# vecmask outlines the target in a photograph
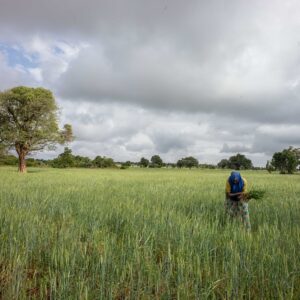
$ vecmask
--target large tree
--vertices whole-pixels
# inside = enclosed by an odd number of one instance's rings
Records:
[[[51,165],[56,168],[70,168],[75,166],[75,164],[76,164],[74,155],[72,154],[72,150],[67,147],[65,147],[63,153],[59,154],[57,158],[56,158],[52,161]]]
[[[149,160],[143,157],[142,157],[139,163],[140,167],[148,167],[149,165]]]
[[[151,157],[151,162],[150,167],[157,168],[161,168],[163,165],[164,164],[163,161],[159,155],[155,155]]]
[[[278,152],[274,153],[272,159],[271,164],[275,169],[280,171],[281,175],[287,173],[291,174],[296,171],[297,167],[299,164],[299,149],[296,149],[292,147],[287,148],[289,149],[285,149],[281,152]]]
[[[243,169],[251,169],[253,166],[252,162],[250,159],[246,158],[246,156],[242,154],[239,153],[235,155],[230,157],[228,161],[229,165],[229,168],[238,170]]]
[[[218,168],[222,168],[222,169],[226,168],[230,168],[228,159],[222,159],[217,165]]]
[[[115,166],[115,164],[112,158],[106,157],[96,156],[94,160],[92,162],[93,166],[100,168],[111,168]]]
[[[41,150],[46,148],[50,149],[54,149],[56,143],[64,144],[64,143],[72,140],[72,129],[71,125],[65,125],[63,130],[59,130],[58,123],[58,108],[52,93],[48,90],[43,88],[33,88],[20,86],[0,93],[0,144],[9,149],[14,148],[18,154],[19,162],[19,172],[26,172],[26,163],[25,159],[28,153]]]
[[[190,168],[195,167],[197,168],[199,165],[199,163],[197,159],[191,156],[187,157],[181,159],[177,161],[177,167],[181,168],[184,167],[192,169]]]

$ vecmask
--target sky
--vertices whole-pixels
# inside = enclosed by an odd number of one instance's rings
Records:
[[[142,156],[150,159],[152,155],[158,154],[167,162],[175,162],[184,156],[194,156],[202,163],[216,163],[237,153],[242,153],[252,160],[255,166],[264,166],[274,153],[290,146],[300,147],[300,1],[256,0],[251,1],[241,0],[180,1],[176,0],[62,0],[0,0],[0,91],[21,85],[46,87],[52,91],[60,108],[60,124],[68,123],[72,124],[76,139],[70,146],[75,154],[93,157],[97,155],[112,157],[116,161],[139,161]],[[34,157],[53,158],[64,149],[59,146],[56,151],[37,153]]]

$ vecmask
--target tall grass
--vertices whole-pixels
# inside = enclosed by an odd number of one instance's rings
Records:
[[[252,231],[249,235],[239,222],[228,220],[224,213],[224,188],[229,172],[201,170],[77,170],[32,169],[27,175],[20,175],[10,168],[0,168],[0,299],[221,299],[300,299],[300,176],[285,176],[260,172],[243,172],[250,185],[267,190],[264,200],[249,202]]]

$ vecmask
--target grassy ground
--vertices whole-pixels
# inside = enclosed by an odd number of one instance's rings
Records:
[[[82,170],[30,169],[28,174],[20,175],[12,168],[0,168],[0,299],[178,299],[300,299],[300,175],[286,176],[257,171],[242,172],[250,185],[267,190],[264,200],[249,202],[252,233],[248,235],[239,222],[231,222],[225,218],[223,205],[225,183],[230,171],[208,170],[155,170],[151,169],[105,170]]]

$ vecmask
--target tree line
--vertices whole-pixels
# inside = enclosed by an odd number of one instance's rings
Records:
[[[171,167],[184,168],[221,168],[241,170],[254,168],[251,160],[243,155],[239,153],[226,159],[222,159],[216,166],[209,164],[200,164],[196,158],[190,156],[179,159],[176,163],[165,163],[159,155],[153,155],[149,160],[143,156],[138,163],[128,161],[123,163],[115,163],[112,158],[97,156],[93,159],[77,155],[73,155],[71,149],[66,147],[63,153],[59,154],[58,157],[52,160],[41,160],[26,157],[32,153],[45,149],[55,149],[56,144],[66,144],[74,140],[71,124],[65,124],[62,129],[59,129],[58,122],[58,109],[52,92],[43,88],[35,88],[20,86],[0,93],[0,164],[13,165],[18,164],[18,168],[21,173],[26,172],[26,166],[49,166],[57,168],[77,167],[90,168],[111,168],[120,165],[123,170],[133,165],[151,168]],[[267,162],[266,169],[270,172],[277,170],[282,174],[295,172],[299,166],[300,154],[300,148],[289,147],[280,152],[274,153],[272,160]],[[7,152],[13,148],[18,156],[17,158]]]
[[[200,164],[196,158],[190,156],[179,159],[176,163],[164,162],[162,158],[158,155],[153,155],[149,160],[143,156],[138,162],[125,161],[127,162],[115,162],[112,158],[104,156],[97,156],[93,159],[83,156],[73,154],[71,148],[65,147],[63,152],[56,157],[57,158],[47,160],[30,158],[26,159],[26,165],[30,167],[42,167],[65,168],[117,168],[126,169],[130,167],[153,168],[189,168],[230,169],[238,170],[261,169],[265,169],[269,172],[278,171],[282,174],[291,174],[296,171],[300,164],[300,149],[290,147],[274,154],[271,161],[268,161],[265,168],[258,168],[254,167],[251,160],[244,155],[239,153],[230,157],[227,159],[223,159],[217,164]],[[17,165],[19,161],[17,157],[8,153],[0,148],[0,165]]]

